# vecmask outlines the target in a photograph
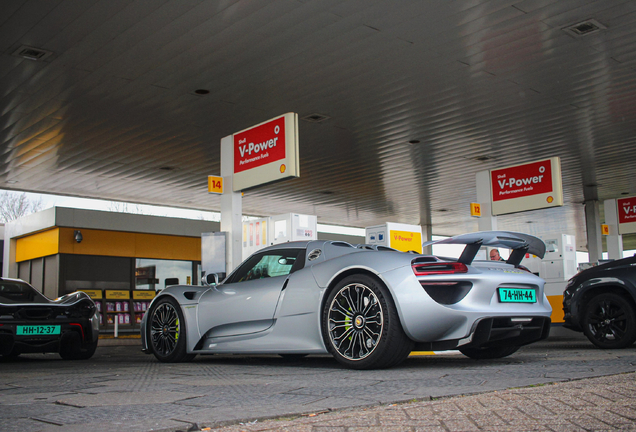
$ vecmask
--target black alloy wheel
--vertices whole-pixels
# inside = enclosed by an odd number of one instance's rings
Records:
[[[583,330],[588,339],[596,346],[603,349],[618,349],[630,346],[636,339],[636,313],[631,302],[625,298],[615,293],[605,293],[596,296],[591,299],[585,308],[583,315]]]
[[[349,276],[338,283],[330,293],[324,306],[322,324],[325,344],[336,360],[350,368],[359,369],[385,368],[396,365],[407,358],[413,346],[413,342],[404,333],[393,301],[386,287],[377,280],[367,275],[360,274]]]
[[[192,359],[196,356],[187,354],[185,327],[185,322],[179,305],[172,297],[164,296],[155,304],[150,312],[150,318],[147,323],[148,327],[148,340],[150,348],[157,359],[162,362],[178,362],[187,361]]]

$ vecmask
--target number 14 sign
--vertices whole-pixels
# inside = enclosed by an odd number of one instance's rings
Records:
[[[219,194],[223,194],[223,178],[219,176],[208,176],[208,192],[211,193]]]

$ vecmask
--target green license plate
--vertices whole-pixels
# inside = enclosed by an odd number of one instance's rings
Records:
[[[60,334],[60,325],[41,325],[39,326],[17,326],[17,335],[56,335]]]
[[[509,288],[498,288],[499,301],[503,303],[536,303],[536,295],[535,290],[531,289]]]

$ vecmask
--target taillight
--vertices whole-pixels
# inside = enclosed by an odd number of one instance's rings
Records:
[[[517,268],[521,270],[525,271],[529,273],[532,273],[528,268],[522,265],[518,265]]]
[[[412,264],[412,268],[416,276],[439,275],[462,273],[467,273],[468,269],[466,265],[462,263],[452,262],[448,263],[438,262],[431,263],[416,263]]]

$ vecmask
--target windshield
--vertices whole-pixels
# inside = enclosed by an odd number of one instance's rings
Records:
[[[29,303],[49,303],[50,301],[31,286],[17,282],[0,282],[0,303],[6,304]]]

